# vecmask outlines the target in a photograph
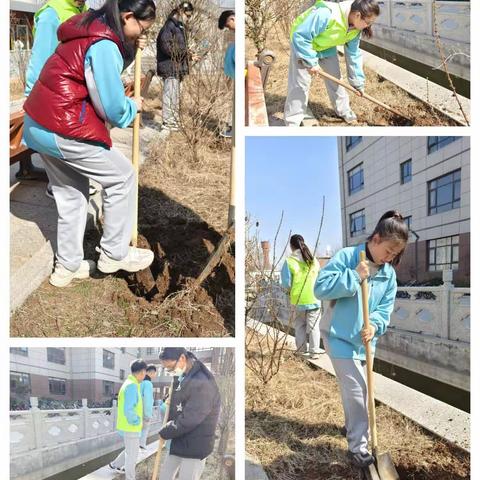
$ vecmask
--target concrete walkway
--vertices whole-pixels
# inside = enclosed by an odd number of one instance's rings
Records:
[[[48,277],[52,270],[56,238],[57,213],[54,201],[45,195],[46,182],[38,181],[24,181],[20,182],[15,178],[15,174],[18,170],[18,163],[10,167],[10,310],[13,311],[22,305],[31,293]],[[114,128],[111,132],[114,146],[122,151],[127,157],[131,159],[132,128],[122,129]],[[158,122],[155,117],[155,122],[146,123],[141,130],[141,164],[148,151],[148,146],[151,139],[158,135]],[[102,198],[100,190],[90,201],[87,229],[92,227],[100,220],[102,209]],[[32,159],[35,166],[42,167],[42,162],[38,154],[34,154]]]
[[[114,471],[107,465],[81,478],[80,480],[111,480],[115,479],[120,476],[123,479],[124,475],[118,472]],[[136,463],[137,465],[147,459],[153,455],[155,455],[158,449],[158,445],[159,441],[158,440],[154,442],[147,445],[147,450],[140,450]]]
[[[245,480],[269,480],[269,479],[260,463],[250,455],[246,454],[245,463]]]
[[[432,433],[452,443],[466,451],[470,451],[470,414],[449,405],[374,372],[375,394],[376,399]],[[322,351],[323,355],[317,360],[306,360],[317,367],[325,370],[335,376],[332,364],[328,356]],[[254,329],[263,334],[267,334],[271,328],[257,321],[249,320],[247,326]],[[287,335],[286,345],[295,351],[295,340],[293,336]]]

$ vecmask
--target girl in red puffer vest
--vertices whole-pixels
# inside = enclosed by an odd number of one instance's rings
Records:
[[[103,187],[104,221],[97,268],[104,273],[112,273],[121,270],[135,272],[148,267],[153,260],[153,251],[129,247],[136,206],[135,173],[129,160],[113,146],[106,123],[122,128],[129,126],[142,106],[142,99],[131,99],[125,96],[121,75],[127,60],[133,58],[135,45],[144,46],[144,33],[154,22],[156,9],[153,0],[107,0],[102,8],[75,16],[62,24],[58,30],[59,46],[46,63],[24,106],[25,114],[24,139],[28,146],[41,154],[52,188],[58,211],[56,265],[50,279],[51,284],[60,287],[67,286],[74,278],[87,278],[95,266],[94,261],[84,260],[83,242],[88,210],[89,178],[95,181]]]

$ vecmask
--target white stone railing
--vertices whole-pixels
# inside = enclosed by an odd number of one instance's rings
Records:
[[[452,271],[444,271],[443,277],[444,285],[437,287],[398,287],[397,296],[393,313],[391,317],[390,327],[395,329],[435,336],[443,339],[470,343],[470,288],[455,288],[451,282],[452,276]]]
[[[34,397],[30,398],[31,409],[27,411],[10,411],[10,446],[12,455],[72,442],[100,437],[106,434],[116,432],[116,404],[111,408],[87,408],[87,400],[82,400],[82,408],[74,409],[40,410],[38,406],[38,399]],[[154,419],[159,417],[159,408],[154,406]]]
[[[438,33],[441,38],[468,43],[470,43],[470,2],[437,0],[436,2],[429,0],[379,0],[381,13],[377,21],[378,24],[392,28],[409,31],[421,34],[434,36],[434,8],[435,11]]]

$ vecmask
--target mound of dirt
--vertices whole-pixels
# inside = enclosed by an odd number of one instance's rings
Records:
[[[144,226],[139,241],[139,246],[151,248],[156,255],[150,269],[155,283],[154,288],[145,289],[143,283],[133,276],[127,278],[130,289],[136,296],[146,298],[152,308],[156,305],[162,305],[167,298],[178,293],[189,292],[191,303],[206,306],[204,315],[195,310],[176,310],[174,302],[169,312],[182,323],[191,325],[192,317],[207,329],[212,320],[211,310],[216,310],[221,317],[227,320],[229,327],[233,328],[234,310],[234,271],[235,263],[233,245],[225,253],[220,262],[202,286],[192,289],[192,283],[200,274],[222,236],[205,222],[192,222],[179,217],[169,219],[162,225]],[[191,333],[200,334],[195,328]]]

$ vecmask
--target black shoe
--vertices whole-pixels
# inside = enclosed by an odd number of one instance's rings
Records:
[[[145,450],[147,450],[147,448],[143,446],[140,446],[140,449]]]
[[[366,452],[360,452],[354,453],[350,451],[348,451],[347,456],[351,463],[360,468],[366,468],[370,465],[374,463],[374,458],[370,453]]]
[[[347,437],[347,430],[346,426],[344,426],[340,428],[340,433],[343,437]]]

